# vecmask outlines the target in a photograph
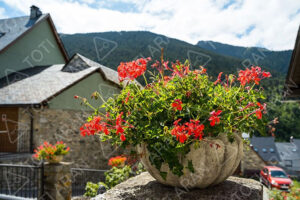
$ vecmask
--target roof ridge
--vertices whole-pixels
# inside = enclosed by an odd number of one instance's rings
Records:
[[[4,20],[8,20],[11,19],[11,20],[19,18],[30,18],[30,16],[26,15],[23,16],[13,17],[4,18],[0,19],[0,21]],[[44,13],[40,16],[44,16],[43,15],[45,16],[50,14],[48,13]]]

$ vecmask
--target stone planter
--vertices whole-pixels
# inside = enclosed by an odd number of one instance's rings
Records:
[[[243,142],[240,136],[235,136],[235,139],[233,143],[230,143],[227,138],[227,136],[223,135],[216,138],[205,138],[205,140],[201,141],[199,146],[196,150],[192,144],[191,149],[189,153],[184,157],[179,158],[180,162],[185,166],[184,173],[185,174],[180,177],[174,174],[170,171],[167,163],[163,163],[160,170],[167,173],[166,181],[162,178],[158,169],[153,165],[151,163],[149,159],[149,153],[147,148],[145,144],[137,146],[137,152],[142,155],[141,160],[148,172],[159,182],[163,184],[172,186],[176,187],[191,188],[205,188],[209,186],[215,185],[222,182],[232,175],[238,166],[242,158],[243,154]],[[189,159],[192,161],[195,172],[193,173],[187,168]],[[217,148],[217,143],[221,147]]]
[[[56,156],[52,159],[50,160],[46,160],[51,164],[55,164],[60,163],[63,159],[63,155],[60,155]]]

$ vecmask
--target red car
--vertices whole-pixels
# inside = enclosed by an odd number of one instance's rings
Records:
[[[284,170],[278,167],[272,166],[265,166],[260,172],[260,182],[265,184],[269,189],[276,188],[282,190],[289,190],[291,187],[293,183],[291,179],[290,180],[289,175],[286,174]]]

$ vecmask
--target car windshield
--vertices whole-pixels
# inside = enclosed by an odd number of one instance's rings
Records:
[[[287,175],[282,171],[271,171],[271,175],[272,177],[283,178],[287,178]]]

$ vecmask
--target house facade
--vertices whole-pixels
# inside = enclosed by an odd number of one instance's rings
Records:
[[[56,30],[52,20],[50,14],[42,14],[38,7],[32,6],[30,16],[20,17],[0,20],[0,79],[14,72],[36,66],[43,66],[57,64],[64,64],[68,61],[68,57]]]
[[[32,150],[45,141],[52,143],[63,140],[70,148],[70,154],[65,157],[66,161],[73,162],[74,167],[97,168],[107,169],[107,160],[113,155],[118,153],[118,149],[114,149],[110,144],[100,142],[98,137],[83,138],[78,131],[80,127],[94,110],[82,104],[78,99],[74,99],[75,95],[86,97],[94,107],[100,106],[102,102],[90,98],[92,93],[98,91],[105,99],[119,93],[121,88],[118,78],[117,72],[90,60],[78,54],[69,59],[59,38],[49,14],[42,14],[38,8],[33,6],[31,10],[31,15],[27,17],[0,20],[0,24],[9,24],[13,21],[17,21],[16,30],[9,29],[0,39],[0,61],[1,65],[0,82],[0,162],[24,162],[28,163],[37,162],[32,159]],[[6,41],[7,45],[3,45]]]

